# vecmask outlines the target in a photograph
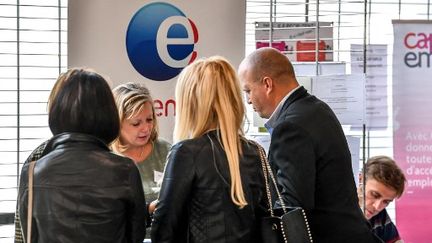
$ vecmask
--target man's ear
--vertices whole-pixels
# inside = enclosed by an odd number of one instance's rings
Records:
[[[266,76],[266,77],[263,78],[263,83],[266,89],[266,93],[269,94],[273,91],[274,87],[274,82],[272,78]]]

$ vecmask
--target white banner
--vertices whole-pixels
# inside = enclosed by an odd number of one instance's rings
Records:
[[[245,0],[220,0],[216,1],[208,0],[195,0],[183,1],[179,0],[163,1],[135,0],[70,0],[68,10],[68,67],[84,66],[92,68],[110,77],[113,86],[127,82],[144,82],[152,93],[159,118],[161,136],[171,142],[175,111],[174,93],[177,75],[189,63],[197,58],[218,55],[225,56],[236,68],[244,57],[245,45],[245,17],[246,5]]]

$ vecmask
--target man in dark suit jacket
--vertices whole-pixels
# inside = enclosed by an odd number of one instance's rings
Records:
[[[308,93],[306,89],[298,84],[292,65],[286,56],[274,48],[261,48],[249,55],[240,65],[239,74],[243,89],[246,93],[248,102],[261,117],[269,119],[265,125],[271,134],[271,142],[269,150],[269,160],[277,176],[277,180],[281,190],[282,198],[287,206],[301,206],[306,210],[314,241],[320,243],[360,243],[381,242],[373,234],[359,207],[351,162],[351,156],[343,130],[336,116],[327,104]]]

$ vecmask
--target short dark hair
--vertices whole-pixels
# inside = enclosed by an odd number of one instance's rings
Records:
[[[395,190],[397,197],[400,197],[403,193],[405,187],[406,179],[403,172],[397,165],[395,161],[389,157],[385,156],[375,156],[368,159],[365,168],[365,175],[366,181],[369,179],[373,179]]]
[[[49,126],[53,134],[56,135],[65,132],[74,132],[92,135],[102,140],[107,144],[111,143],[119,134],[120,125],[118,113],[110,87],[104,78],[96,72],[86,69],[75,68],[68,71],[66,76],[68,80],[53,98],[49,113]]]

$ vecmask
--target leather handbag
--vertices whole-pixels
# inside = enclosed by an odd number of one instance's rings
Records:
[[[260,222],[260,228],[263,243],[312,243],[313,241],[306,214],[304,210],[300,207],[286,207],[283,201],[271,168],[267,159],[263,148],[259,144],[255,143],[257,145],[262,165],[269,208],[270,216],[263,217]],[[272,199],[270,187],[272,183],[281,205],[282,208],[274,209],[272,205]]]
[[[27,217],[27,232],[26,243],[31,243],[32,226],[32,222],[33,198],[33,179],[34,169],[36,162],[37,161],[33,161],[29,163],[28,178],[28,198]]]

